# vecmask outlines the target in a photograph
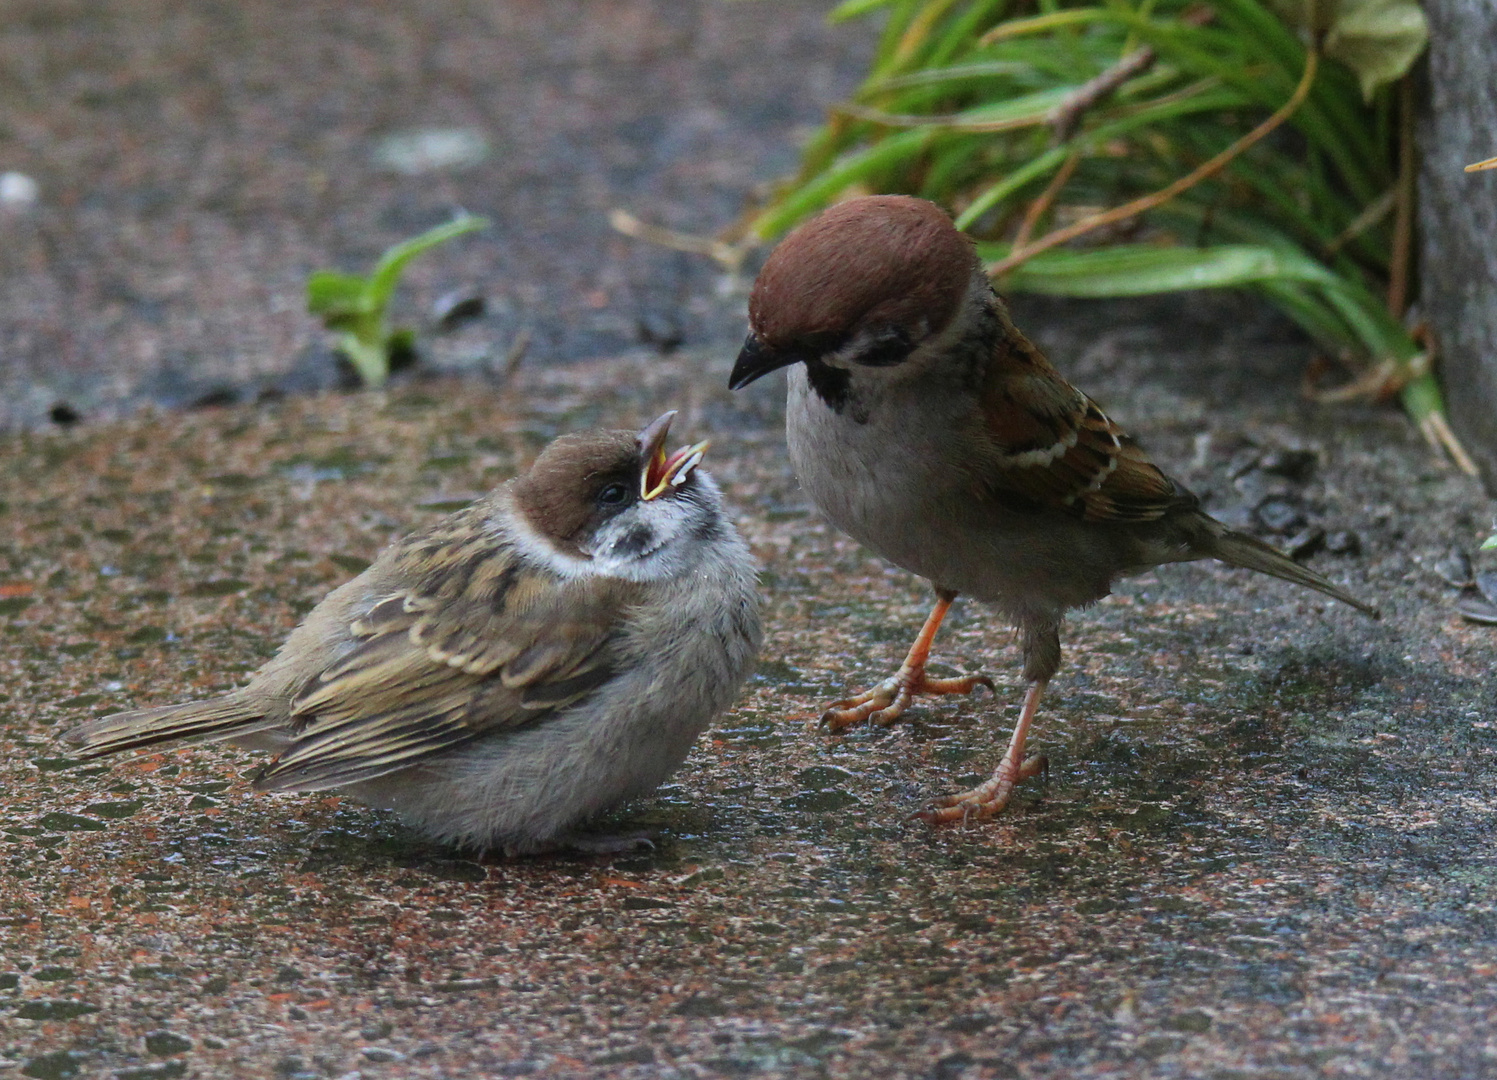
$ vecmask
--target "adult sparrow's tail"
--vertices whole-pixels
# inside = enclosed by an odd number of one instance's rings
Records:
[[[1262,572],[1310,588],[1350,605],[1375,619],[1381,618],[1376,608],[1358,599],[1320,575],[1297,563],[1276,549],[1252,536],[1232,529],[1203,513],[1192,515],[1191,549],[1200,556],[1211,557],[1229,565]]]

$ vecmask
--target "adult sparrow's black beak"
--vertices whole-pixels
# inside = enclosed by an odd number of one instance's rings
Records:
[[[804,360],[805,356],[797,351],[776,349],[765,346],[755,335],[749,334],[738,356],[729,381],[730,390],[740,389],[769,372]]]

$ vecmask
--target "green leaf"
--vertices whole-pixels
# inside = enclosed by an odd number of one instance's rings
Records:
[[[1497,549],[1497,534],[1493,534],[1484,541],[1480,547],[1481,550]]]
[[[1009,273],[1001,284],[1012,291],[1088,297],[1134,296],[1179,290],[1249,286],[1268,280],[1309,282],[1334,286],[1340,282],[1320,264],[1297,253],[1250,245],[1226,245],[1204,248],[1182,248],[1124,245],[1089,251],[1056,250],[1038,256]],[[1008,253],[1001,248],[979,245],[984,255]]]
[[[1291,24],[1325,35],[1325,53],[1351,68],[1356,75],[1365,99],[1369,100],[1378,88],[1403,76],[1428,44],[1428,25],[1420,5],[1414,0],[1273,0],[1275,6]]]
[[[332,271],[322,270],[310,274],[307,283],[307,304],[309,313],[323,317],[340,319],[365,313],[370,309],[366,295],[367,281],[362,276]]]
[[[827,17],[829,22],[835,23],[854,19],[867,15],[880,8],[888,6],[893,0],[843,0]]]
[[[351,362],[366,386],[381,386],[388,377],[392,352],[413,349],[413,334],[407,330],[390,331],[388,324],[388,305],[403,270],[413,258],[455,237],[486,227],[488,220],[466,214],[387,250],[369,277],[332,271],[317,271],[309,276],[307,285],[308,311],[321,317],[325,326],[338,334],[336,348]]]
[[[1364,98],[1369,101],[1378,88],[1403,76],[1427,46],[1429,37],[1428,25],[1422,10],[1413,0],[1344,0],[1342,15],[1326,39],[1326,53],[1347,65],[1356,73]]]
[[[1406,361],[1418,354],[1417,346],[1374,294],[1295,249],[1250,245],[1224,245],[1206,248],[1158,248],[1141,245],[1124,245],[1088,251],[1059,250],[1043,253],[1007,274],[1001,285],[1012,291],[1083,297],[1132,296],[1191,289],[1234,287],[1260,287],[1280,301],[1294,295],[1286,286],[1309,286],[1324,305],[1292,301],[1285,307],[1313,333],[1335,330],[1343,344],[1355,344],[1367,357]],[[984,256],[1008,254],[1001,246],[978,245]]]
[[[753,220],[749,228],[753,234],[763,238],[778,236],[808,214],[829,204],[850,187],[861,182],[878,170],[910,157],[931,138],[930,132],[919,129],[898,133],[879,143],[838,160],[820,174],[811,178]]]
[[[487,227],[488,220],[477,216],[463,215],[455,219],[392,247],[380,259],[368,281],[368,294],[371,306],[381,311],[386,307],[402,272],[411,261],[422,253],[459,236]]]

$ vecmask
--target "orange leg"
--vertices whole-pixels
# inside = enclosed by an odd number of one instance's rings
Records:
[[[1005,808],[1016,785],[1047,768],[1047,761],[1042,755],[1025,760],[1023,756],[1027,734],[1048,680],[1034,680],[1028,687],[1021,713],[1005,756],[991,778],[972,790],[938,799],[932,807],[914,816],[931,824],[992,817]]]
[[[821,722],[835,732],[867,720],[885,727],[898,719],[916,695],[939,695],[971,692],[980,684],[994,692],[994,685],[987,676],[973,675],[951,678],[931,678],[924,671],[934,638],[956,594],[937,590],[937,602],[897,673],[876,686],[853,697],[834,702],[823,715]]]

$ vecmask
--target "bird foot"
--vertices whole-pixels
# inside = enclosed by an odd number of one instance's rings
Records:
[[[888,726],[897,720],[917,695],[969,694],[980,685],[996,693],[992,680],[985,675],[971,675],[948,678],[934,678],[926,675],[922,666],[917,668],[905,665],[895,674],[874,687],[855,696],[832,703],[821,718],[822,725],[835,732],[866,721],[882,726]]]
[[[989,780],[971,790],[937,799],[932,806],[912,816],[930,824],[943,824],[958,821],[981,820],[995,816],[1006,807],[1017,784],[1022,781],[1048,769],[1048,759],[1042,755],[1029,758],[1015,769],[1006,761]]]

